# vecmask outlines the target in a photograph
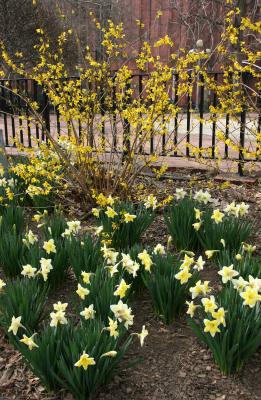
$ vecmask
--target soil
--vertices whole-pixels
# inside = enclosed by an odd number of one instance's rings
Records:
[[[214,362],[211,354],[208,350],[193,334],[186,322],[184,315],[170,326],[166,326],[154,316],[148,294],[144,290],[135,300],[133,307],[135,318],[134,331],[139,331],[144,323],[150,334],[145,341],[144,347],[140,348],[138,340],[134,340],[112,383],[100,391],[94,400],[231,400],[261,400],[261,350],[254,355],[242,371],[238,375],[226,377],[222,375]],[[38,378],[33,375],[24,363],[21,357],[5,339],[3,331],[0,330],[0,400],[7,400],[15,399],[20,400],[38,399],[49,400],[72,400],[71,395],[63,392],[52,394],[47,393],[41,384]],[[261,222],[261,184],[254,186],[232,186],[227,189],[212,188],[212,196],[222,204],[228,201],[244,201],[251,204],[250,215],[256,227],[251,243],[257,244],[257,253],[261,254],[260,232]],[[165,243],[168,235],[164,224],[162,215],[158,215],[156,219],[144,238],[144,242],[154,245],[159,242]],[[166,189],[171,193],[177,185],[182,187],[182,181],[176,181],[151,183],[154,191],[163,195]],[[69,277],[66,287],[56,294],[56,300],[67,300],[75,284],[73,278]],[[214,266],[209,265],[203,272],[202,278],[217,283],[217,272]]]

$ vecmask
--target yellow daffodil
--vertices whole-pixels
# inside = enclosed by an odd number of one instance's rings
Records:
[[[120,296],[121,299],[125,297],[127,290],[130,288],[131,284],[127,285],[124,279],[122,279],[117,287],[117,289],[114,293],[115,296]]]
[[[90,273],[83,271],[82,270],[81,274],[83,281],[85,284],[90,284],[90,278],[93,274],[94,273]]]
[[[159,243],[154,247],[153,252],[154,254],[158,254],[162,255],[165,254],[165,250],[164,246]]]
[[[92,303],[89,307],[85,307],[84,310],[80,312],[80,315],[84,317],[87,321],[89,319],[93,319],[95,318],[96,310],[95,312],[94,307]]]
[[[188,304],[188,309],[186,313],[189,315],[190,315],[191,318],[193,318],[196,310],[199,306],[194,304],[194,303],[195,302],[191,301],[192,302],[186,301],[187,306]]]
[[[225,266],[217,273],[222,277],[222,281],[224,284],[233,279],[234,277],[239,275],[239,273],[233,269],[233,264],[229,266],[230,267]]]
[[[107,352],[103,354],[102,354],[100,358],[105,357],[109,357],[113,358],[117,356],[117,351],[112,351],[114,350]]]
[[[194,198],[195,200],[203,203],[206,204],[211,201],[211,197],[210,193],[206,191],[207,192],[205,192],[201,190],[199,190],[199,191],[195,193]]]
[[[41,268],[40,269],[38,273],[40,273],[43,277],[44,281],[47,281],[48,277],[48,275],[53,268],[52,263],[51,265],[52,260],[50,259],[41,258],[40,261]]]
[[[118,325],[117,320],[114,320],[109,317],[108,316],[109,322],[109,326],[103,329],[108,331],[110,332],[110,336],[115,338],[119,336],[119,332],[117,331]]]
[[[193,228],[197,231],[199,231],[200,227],[201,229],[202,223],[203,222],[197,222],[192,224]]]
[[[207,250],[205,251],[205,255],[206,255],[208,259],[212,258],[215,253],[219,252],[219,250]]]
[[[81,299],[84,300],[85,298],[90,292],[88,289],[83,287],[83,286],[80,285],[82,284],[78,284],[77,290],[76,292]]]
[[[99,208],[92,208],[92,214],[96,217],[98,218],[100,214],[100,210],[101,211]]]
[[[6,285],[6,284],[1,278],[0,281],[0,293],[1,291]]]
[[[151,268],[151,267],[153,264],[153,262],[150,256],[146,250],[142,250],[144,251],[140,253],[139,252],[138,257],[141,261],[145,269],[145,270],[150,272]]]
[[[141,333],[137,333],[133,335],[137,335],[139,337],[140,341],[141,347],[143,347],[145,339],[148,335],[148,331],[145,327],[145,324],[144,326],[143,324]]]
[[[256,246],[252,246],[252,245],[245,243],[243,243],[243,250],[251,254],[256,250]]]
[[[128,214],[130,213],[125,213],[124,216],[124,222],[127,223],[135,221],[133,220],[136,219],[136,215]]]
[[[204,307],[206,313],[212,313],[217,309],[217,305],[216,305],[214,296],[210,296],[210,298],[203,298],[201,301]]]
[[[224,213],[222,213],[219,209],[215,209],[212,214],[211,219],[213,219],[217,225],[218,223],[219,225],[220,221],[221,223],[224,217]]]
[[[240,295],[244,300],[243,304],[246,305],[247,305],[251,308],[253,308],[259,300],[260,303],[261,299],[261,296],[256,289],[255,289],[248,286],[245,289],[245,291],[241,292]]]
[[[180,267],[180,269],[186,268],[190,268],[190,267],[194,262],[194,257],[189,257],[186,253],[183,260],[183,261]]]
[[[221,239],[220,242],[222,245],[224,249],[226,247],[225,240],[223,239]]]
[[[8,332],[12,332],[16,336],[18,331],[20,327],[24,328],[22,324],[21,325],[21,321],[22,317],[20,316],[18,317],[14,317],[13,315],[11,322],[11,324],[8,329]]]
[[[56,247],[53,239],[48,240],[50,241],[44,241],[43,248],[46,252],[48,254],[52,253],[56,253]]]
[[[195,217],[197,221],[198,219],[200,221],[203,214],[203,211],[199,210],[201,209],[194,208],[195,213]]]
[[[112,218],[112,219],[116,216],[118,215],[116,211],[112,208],[111,207],[107,207],[107,211],[106,209],[105,214],[109,217],[107,218]]]
[[[222,324],[225,328],[226,325],[225,320],[225,311],[223,307],[220,307],[217,311],[213,311],[212,313],[212,317],[218,321],[220,323],[218,324]]]
[[[75,366],[81,368],[79,367],[83,367],[84,370],[87,370],[89,366],[92,366],[96,364],[95,359],[91,357],[84,351],[80,358],[74,365]]]
[[[213,338],[217,332],[220,332],[219,325],[220,324],[218,320],[212,320],[204,319],[204,326],[205,324],[204,332],[208,332],[210,333]]]
[[[237,255],[236,253],[235,259],[238,261],[242,260],[242,255],[238,253]]]
[[[186,267],[181,270],[181,271],[176,274],[175,273],[175,278],[178,280],[180,280],[180,283],[181,285],[187,283],[189,279],[192,275],[190,272],[188,267]]]
[[[237,279],[232,279],[232,283],[235,290],[236,289],[238,292],[242,292],[244,289],[248,284],[247,280],[246,282],[241,276]]]
[[[205,281],[202,283],[200,279],[199,281],[197,281],[195,286],[190,288],[189,290],[191,294],[193,300],[194,299],[201,295],[206,296],[206,295],[211,289],[209,286],[209,281]]]
[[[28,346],[29,350],[32,350],[34,348],[38,348],[39,346],[35,343],[33,339],[36,334],[35,334],[30,337],[27,336],[23,334],[23,338],[21,339],[20,340],[21,343],[23,343]]]
[[[53,309],[56,311],[65,311],[68,305],[68,303],[61,303],[59,300],[57,303],[53,304]]]

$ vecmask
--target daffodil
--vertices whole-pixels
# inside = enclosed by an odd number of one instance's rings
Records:
[[[214,296],[210,296],[210,298],[202,298],[201,301],[204,307],[205,312],[208,313],[212,313],[217,309],[217,305],[216,305]]]
[[[209,286],[209,281],[205,281],[202,283],[200,279],[199,281],[197,281],[195,286],[190,288],[189,290],[191,294],[192,298],[193,299],[194,299],[201,295],[206,296],[207,293],[211,290]]]
[[[197,222],[192,224],[193,228],[197,231],[199,231],[200,227],[201,229],[202,223],[203,222]]]
[[[231,280],[235,277],[239,275],[239,273],[233,269],[233,264],[229,266],[230,267],[225,266],[217,273],[222,277],[222,281],[224,284]]]
[[[108,269],[110,276],[113,277],[113,275],[119,272],[118,269],[118,265],[110,265],[112,264],[108,265],[104,268]]]
[[[223,239],[221,239],[220,242],[222,245],[224,249],[226,247],[225,240]]]
[[[84,317],[87,321],[89,319],[93,319],[95,318],[96,310],[95,312],[94,307],[92,303],[89,307],[85,307],[84,310],[80,312],[80,315]]]
[[[144,204],[145,208],[152,208],[153,210],[156,209],[157,205],[157,201],[156,197],[151,194],[147,197],[147,199]]]
[[[109,317],[108,316],[109,322],[109,326],[103,329],[108,331],[110,332],[110,336],[115,338],[119,336],[119,332],[117,331],[118,325],[117,320],[114,320]]]
[[[235,259],[238,261],[242,260],[242,255],[238,253],[237,255],[236,253]]]
[[[239,205],[239,215],[242,216],[246,215],[247,214],[249,209],[249,205],[248,205],[243,202],[242,201]]]
[[[28,346],[29,350],[32,350],[34,348],[38,348],[39,346],[35,343],[33,339],[36,334],[35,334],[30,337],[27,336],[23,334],[23,338],[21,339],[20,340],[21,343],[23,343]]]
[[[195,193],[194,198],[195,200],[203,203],[206,204],[211,201],[211,197],[210,193],[206,191],[207,192],[205,192],[201,190],[199,190],[199,191]]]
[[[142,250],[144,251],[140,253],[139,252],[138,257],[141,261],[144,266],[144,267],[146,271],[150,271],[151,269],[152,264],[153,266],[153,262],[150,256],[146,250]]]
[[[75,366],[81,368],[79,367],[83,367],[84,370],[87,370],[89,366],[92,366],[96,364],[95,359],[91,357],[84,351],[80,358],[74,365]]]
[[[31,278],[35,277],[36,272],[37,270],[37,268],[33,268],[30,264],[27,264],[22,267],[22,271],[21,274],[26,277]]]
[[[100,214],[100,209],[98,208],[92,208],[92,213],[94,216],[98,218]]]
[[[44,241],[43,248],[46,252],[48,254],[52,253],[56,253],[56,247],[54,241],[54,239],[50,239],[49,241]]]
[[[43,276],[44,281],[47,281],[48,277],[48,275],[53,268],[52,263],[51,265],[52,260],[50,259],[41,258],[40,261],[41,268],[40,269],[38,272],[39,273]]]
[[[246,305],[247,305],[251,308],[253,308],[256,304],[256,303],[261,301],[261,296],[256,289],[252,288],[249,286],[247,286],[244,291],[240,293],[240,295],[244,300],[243,304]]]
[[[124,222],[127,223],[135,221],[133,220],[136,219],[136,215],[128,214],[130,213],[125,213],[124,216]]]
[[[218,324],[222,324],[225,328],[226,325],[225,320],[225,311],[223,307],[220,307],[217,311],[213,311],[212,313],[212,317],[218,321],[220,323]]]
[[[199,210],[201,209],[194,208],[195,213],[195,217],[197,221],[198,219],[200,221],[203,214],[203,211]]]
[[[190,272],[188,267],[186,267],[184,268],[176,274],[175,273],[175,278],[178,280],[180,280],[180,283],[181,285],[187,283],[189,279],[192,275]]]
[[[112,350],[112,351],[107,352],[102,354],[100,358],[105,357],[109,357],[113,358],[117,356],[117,351]]]
[[[203,270],[205,263],[205,262],[202,257],[203,256],[199,256],[193,268],[194,269],[199,271]]]
[[[204,319],[204,326],[205,324],[204,332],[208,332],[210,333],[213,338],[217,332],[220,332],[219,326],[220,324],[218,320],[212,320]]]
[[[186,268],[190,268],[190,267],[194,262],[194,257],[190,257],[186,254],[185,254],[182,264],[180,265],[180,269]]]
[[[83,287],[83,286],[80,285],[82,284],[78,284],[77,290],[76,292],[81,299],[84,300],[85,298],[90,292],[88,289]]]
[[[58,311],[50,313],[51,320],[50,325],[52,327],[58,327],[56,326],[60,324],[62,325],[66,325],[68,322],[65,316],[65,312],[61,310]]]
[[[188,309],[186,313],[189,315],[190,315],[191,318],[193,318],[196,310],[199,306],[194,304],[194,303],[195,302],[191,301],[192,302],[186,301],[187,306],[188,304]]]
[[[252,245],[245,243],[243,243],[243,250],[251,254],[256,250],[256,246],[252,246]]]
[[[223,219],[225,214],[220,211],[219,209],[215,209],[212,214],[211,219],[213,219],[217,225],[218,224],[221,222],[222,222]]]
[[[77,220],[72,220],[74,221],[69,221],[68,220],[67,225],[71,233],[73,233],[75,235],[78,233],[81,227],[81,222]]]
[[[124,325],[127,330],[129,325],[133,325],[133,320],[134,316],[131,313],[132,309],[128,307],[128,305],[123,303],[122,300],[119,300],[118,304],[111,305],[110,308],[114,314],[115,318],[119,320],[119,322],[124,322]]]
[[[215,253],[219,252],[219,250],[207,250],[205,251],[205,255],[206,255],[208,259],[212,258]]]
[[[83,281],[85,284],[90,284],[90,278],[93,274],[94,273],[90,273],[83,271],[82,270],[81,274]]]
[[[253,276],[249,275],[248,280],[248,286],[252,288],[258,290],[256,291],[261,291],[261,279],[252,277]]]
[[[130,288],[131,284],[128,285],[125,281],[126,280],[122,279],[117,287],[116,291],[114,293],[115,296],[120,296],[121,299],[125,297],[127,290]]]
[[[53,304],[53,309],[56,311],[65,311],[68,305],[68,303],[61,303],[61,301],[56,302],[58,303]]]
[[[102,225],[98,227],[97,227],[94,229],[95,233],[96,236],[100,236],[103,230],[103,226]]]
[[[1,291],[6,285],[6,284],[1,278],[0,281],[0,293]]]
[[[124,269],[130,274],[134,277],[138,276],[137,275],[137,271],[138,271],[140,267],[138,263],[132,260],[129,254],[127,254],[121,253],[121,257],[122,257],[121,261],[123,269]]]
[[[22,316],[21,318],[21,316],[17,317],[13,316],[11,322],[11,323],[8,329],[8,332],[12,332],[15,335],[17,335],[18,330],[22,327],[23,329],[24,327],[21,323]]]
[[[232,283],[235,290],[236,289],[238,292],[242,292],[244,289],[248,284],[247,280],[246,282],[241,276],[237,279],[232,279]]]
[[[186,192],[183,188],[176,188],[175,195],[175,196],[177,200],[181,200],[184,199],[187,193]]]
[[[153,252],[154,254],[158,254],[162,255],[165,254],[165,247],[159,243],[154,247]]]
[[[106,209],[105,214],[109,217],[107,218],[112,218],[112,219],[116,216],[118,215],[116,211],[112,208],[111,207],[107,207],[107,211]]]
[[[38,241],[38,239],[37,235],[36,235],[30,230],[25,234],[25,238],[23,238],[23,242],[28,248],[31,244],[32,245]]]
[[[143,324],[142,329],[141,333],[139,333],[135,334],[139,337],[140,341],[141,347],[143,347],[145,339],[148,335],[148,331],[145,327],[145,324],[144,326]]]

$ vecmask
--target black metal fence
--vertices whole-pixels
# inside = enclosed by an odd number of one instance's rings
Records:
[[[19,78],[21,79],[0,80],[0,127],[4,133],[4,143],[6,147],[16,147],[17,140],[22,144],[29,147],[34,145],[33,138],[43,141],[47,140],[45,130],[58,136],[61,134],[61,120],[58,110],[51,104],[41,86],[31,80]],[[185,143],[184,149],[186,157],[196,158],[190,148],[190,144],[201,148],[207,146],[210,150],[207,155],[201,156],[208,159],[216,159],[215,149],[217,141],[216,135],[217,131],[217,121],[214,114],[207,133],[204,118],[209,112],[209,105],[217,106],[218,101],[216,92],[211,92],[205,88],[203,76],[199,76],[199,83],[195,84],[192,96],[188,93],[180,99],[177,90],[179,79],[179,74],[173,74],[173,79],[169,88],[170,101],[180,106],[181,112],[174,117],[172,130],[173,135],[171,139],[175,150],[167,156],[176,157],[182,157],[178,150],[179,139],[183,136]],[[255,160],[249,158],[245,159],[244,154],[246,143],[249,147],[249,137],[246,141],[246,133],[248,121],[248,109],[246,104],[238,117],[238,127],[237,132],[239,149],[237,153],[229,154],[229,146],[225,141],[222,158],[238,162],[238,173],[243,174],[243,166],[245,162],[258,160],[257,156]],[[44,121],[44,127],[36,121],[33,128],[29,117],[30,115],[29,108],[20,93],[39,104],[39,110]],[[120,134],[124,136],[120,148],[116,128],[113,132],[113,149],[117,152],[123,152],[122,146],[129,148],[129,135],[131,128],[126,120],[124,131]],[[132,86],[140,97],[143,93],[149,74],[137,74],[132,76],[131,80],[126,89]],[[224,128],[225,138],[229,139],[231,134],[230,129],[231,115],[227,113],[224,117]],[[154,154],[155,150],[153,134],[150,139],[149,148],[141,150],[146,154]],[[166,133],[161,136],[161,156],[166,155]],[[254,115],[257,130],[260,134],[261,120],[260,111]],[[223,73],[211,73],[216,83],[223,79]],[[195,132],[192,121],[195,116],[198,116],[197,132]],[[70,132],[70,123],[62,127],[62,133]],[[251,86],[251,77],[245,75],[242,80]],[[106,125],[102,119],[102,135],[106,138]],[[252,138],[251,148],[258,146],[257,142]],[[180,121],[180,113],[185,121],[181,128]],[[102,106],[101,116],[106,115],[106,109]],[[81,121],[78,121],[79,136],[81,133]],[[115,108],[115,93],[113,93],[112,103]]]

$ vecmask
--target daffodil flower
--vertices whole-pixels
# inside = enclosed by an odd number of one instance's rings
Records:
[[[39,346],[35,343],[33,339],[36,334],[36,333],[30,337],[27,336],[23,334],[23,338],[21,339],[20,340],[21,343],[23,343],[28,346],[29,350],[32,350],[34,348],[38,348]]]
[[[96,364],[95,359],[91,357],[84,351],[81,356],[80,359],[73,365],[79,368],[81,367],[85,370],[87,370],[89,366],[92,366]]]
[[[207,333],[208,332],[210,333],[212,337],[214,337],[216,333],[220,332],[219,325],[220,324],[218,320],[212,320],[204,319],[204,321],[203,321],[205,326],[204,331],[205,332]]]

